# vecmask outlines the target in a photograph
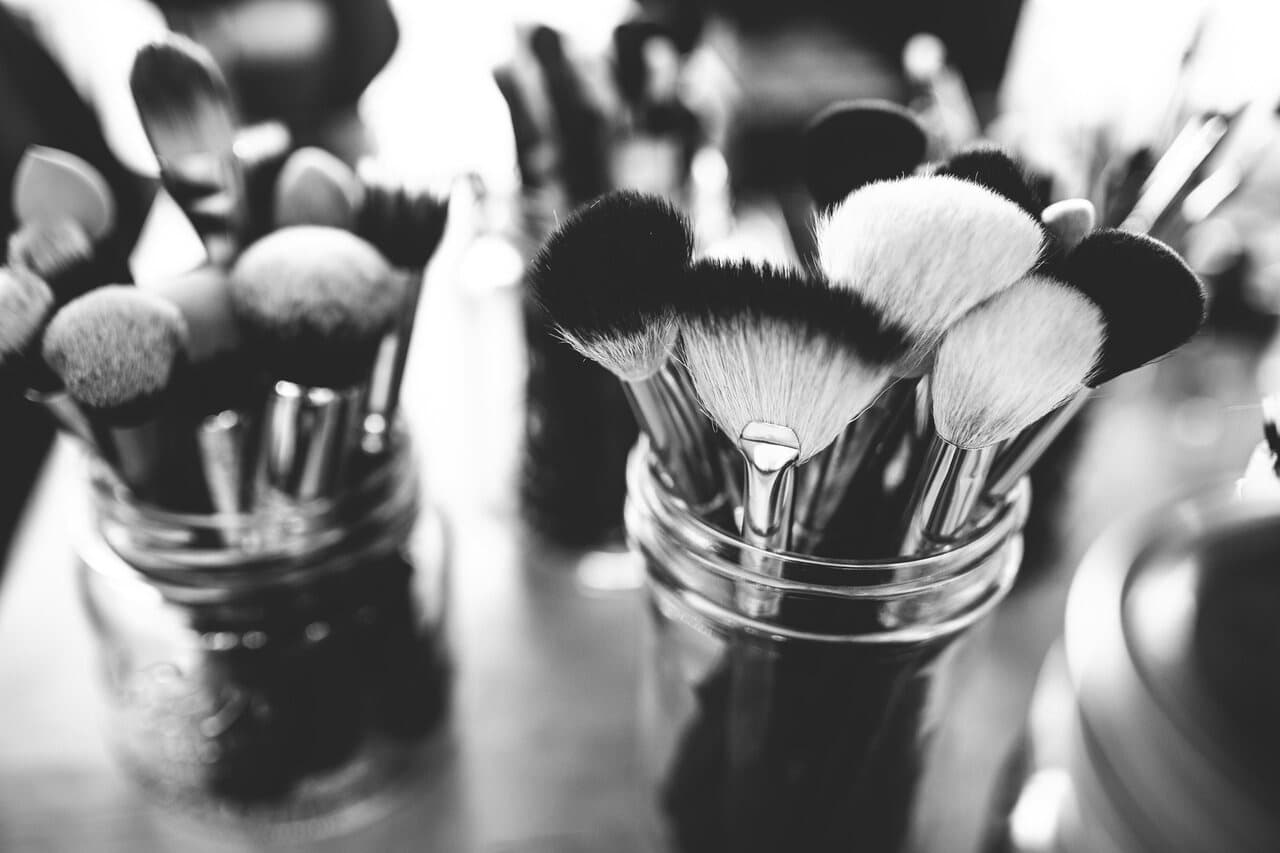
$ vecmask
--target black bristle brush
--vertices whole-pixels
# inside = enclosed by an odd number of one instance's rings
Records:
[[[586,84],[566,53],[560,33],[551,27],[541,25],[534,28],[529,37],[530,49],[539,66],[555,122],[559,151],[558,172],[569,200],[575,206],[591,199],[606,191],[610,187],[605,120],[600,107],[591,100]]]
[[[1208,304],[1204,285],[1176,252],[1154,238],[1104,227],[1090,234],[1064,259],[1057,273],[1099,308],[1107,331],[1097,367],[1084,384],[1091,389],[1164,356],[1186,343],[1203,325]],[[1088,393],[1081,393],[1000,449],[985,493],[992,502],[1005,498],[1088,400]]]
[[[388,445],[394,424],[428,264],[442,241],[447,223],[449,199],[386,173],[373,160],[361,163],[362,199],[355,231],[378,250],[400,273],[403,279],[404,300],[395,326],[376,362],[364,426],[366,448],[373,452],[384,450]]]
[[[273,383],[264,415],[264,484],[284,497],[302,500],[331,496],[340,484],[345,465],[355,449],[369,378],[381,341],[397,319],[404,305],[404,283],[375,248],[347,231],[317,226],[299,226],[274,232],[246,249],[233,268],[230,286],[231,302],[247,341]]]
[[[238,120],[227,83],[208,51],[188,39],[174,35],[139,49],[130,76],[131,89],[146,134],[160,165],[162,182],[200,236],[212,263],[228,264],[238,252],[249,226],[243,167],[234,150]]]
[[[532,294],[565,342],[622,381],[634,414],[665,474],[693,511],[708,515],[725,496],[725,482],[701,415],[678,395],[679,384],[671,375],[680,369],[673,361],[679,330],[674,302],[693,251],[693,235],[686,219],[663,199],[631,192],[613,192],[574,213],[551,235],[530,266],[529,283]]]
[[[1032,216],[1038,218],[1045,206],[1024,167],[1008,153],[997,146],[986,144],[971,145],[954,154],[933,169],[933,174],[955,177],[972,182],[985,187],[1012,201]]]
[[[96,289],[69,303],[56,314],[45,329],[42,342],[43,359],[62,382],[68,395],[78,404],[93,429],[97,449],[119,477],[140,499],[171,509],[202,511],[209,508],[191,431],[168,421],[175,388],[185,371],[188,330],[180,311],[166,300],[131,286],[110,285]]]
[[[817,114],[805,129],[803,139],[803,168],[805,184],[818,210],[828,210],[851,192],[870,182],[903,177],[911,173],[923,162],[927,144],[925,132],[911,112],[891,102],[879,100],[857,100],[834,104]]]
[[[930,388],[935,435],[912,498],[901,554],[916,554],[946,547],[968,523],[983,492],[997,448],[1078,392],[1094,372],[1104,339],[1104,319],[1096,305],[1071,286],[1044,276],[1031,275],[970,311],[948,331],[937,351]]]

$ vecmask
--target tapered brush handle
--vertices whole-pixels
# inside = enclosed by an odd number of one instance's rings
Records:
[[[910,516],[903,540],[901,554],[908,555],[923,553],[944,545],[965,527],[983,493],[996,453],[996,447],[961,448],[936,436],[929,449],[916,490],[910,503]]]
[[[1081,392],[1064,404],[1024,430],[1017,436],[1003,445],[997,454],[989,475],[984,497],[988,502],[997,503],[1005,498],[1043,455],[1053,441],[1080,411],[1090,398],[1088,392]]]
[[[1188,187],[1195,175],[1222,142],[1231,126],[1228,117],[1214,115],[1205,119],[1195,118],[1180,132],[1164,155],[1159,160],[1141,190],[1135,205],[1120,225],[1121,230],[1139,233],[1147,233],[1157,226],[1176,200]]]
[[[697,452],[700,439],[693,424],[687,423],[678,401],[674,399],[670,388],[659,373],[646,379],[623,383],[624,392],[640,427],[648,438],[649,444],[678,495],[701,517],[714,513],[725,505],[727,499],[719,486],[713,458]]]
[[[895,385],[865,411],[826,449],[798,468],[796,474],[796,493],[792,540],[792,548],[806,552],[820,543],[830,522],[840,507],[851,483],[875,448],[885,446],[884,440],[895,425],[900,423],[908,408],[914,404],[915,392],[913,383],[904,381]]]

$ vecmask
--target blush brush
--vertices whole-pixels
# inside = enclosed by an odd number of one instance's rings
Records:
[[[404,307],[403,283],[378,251],[362,239],[338,229],[315,226],[299,226],[276,231],[246,249],[233,268],[230,286],[231,304],[249,345],[273,382],[264,415],[264,481],[273,491],[289,499],[302,500],[330,497],[340,483],[346,462],[355,450],[371,370],[381,341]]]
[[[245,179],[241,163],[234,150],[238,120],[227,83],[206,49],[181,36],[175,36],[145,46],[138,52],[131,73],[130,84],[142,123],[160,166],[162,182],[203,240],[210,260],[215,264],[228,265],[238,252],[248,226]]]
[[[913,495],[901,554],[918,554],[947,546],[968,522],[985,484],[998,447],[1078,392],[1095,370],[1104,337],[1104,318],[1096,305],[1070,286],[1043,276],[1031,275],[969,312],[948,331],[937,352],[931,386],[932,410],[936,431]]]
[[[1087,236],[1064,260],[1060,273],[1066,282],[1096,305],[1104,320],[1106,335],[1098,365],[1084,383],[1089,390],[1170,353],[1192,338],[1205,320],[1206,296],[1203,284],[1174,251],[1155,239],[1106,227]],[[1083,391],[1000,448],[985,493],[990,504],[1004,499],[1087,402],[1089,395]]]

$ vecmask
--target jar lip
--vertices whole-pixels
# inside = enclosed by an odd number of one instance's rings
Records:
[[[994,550],[1025,521],[1031,491],[1025,479],[996,511],[965,540],[942,551],[905,559],[898,557],[859,559],[818,557],[794,552],[776,552],[756,547],[688,512],[675,513],[675,508],[687,506],[657,476],[646,440],[642,437],[632,450],[627,469],[629,493],[640,498],[669,527],[684,528],[685,534],[711,544],[717,550],[763,556],[791,570],[838,571],[852,574],[873,573],[907,579],[876,585],[876,595],[908,594],[921,588],[936,584],[938,576],[955,572]],[[834,586],[791,579],[759,576],[759,582],[782,589],[796,591],[828,589]]]

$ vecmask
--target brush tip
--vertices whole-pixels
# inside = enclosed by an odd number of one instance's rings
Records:
[[[363,189],[354,171],[334,155],[319,148],[303,147],[290,155],[277,178],[275,193],[275,220],[277,228],[299,225],[314,225],[353,230],[360,210]]]
[[[816,115],[804,132],[804,181],[819,209],[829,208],[859,187],[871,182],[901,177],[913,171],[924,159],[927,143],[926,133],[909,110],[890,102],[878,100],[858,100],[834,104]]]
[[[693,239],[690,223],[671,204],[660,197],[619,190],[603,196],[574,212],[548,239],[530,265],[528,280],[534,298],[574,347],[625,378],[642,378],[662,366],[674,344],[675,328],[671,302],[682,272],[692,257]]]
[[[1107,228],[1091,232],[1062,262],[1061,276],[1098,306],[1108,326],[1102,361],[1089,383],[1096,386],[1172,352],[1195,335],[1205,320],[1208,299],[1203,283],[1176,252],[1160,241],[1145,235]]]
[[[0,267],[0,363],[11,357],[26,352],[37,339],[54,306],[55,300],[53,292],[43,280],[33,273],[20,267]]]
[[[173,34],[144,46],[136,54],[130,75],[130,86],[146,134],[161,163],[193,154],[214,150],[229,150],[233,147],[237,122],[232,110],[230,90],[221,72],[207,50],[193,41],[180,35]]]
[[[366,378],[380,342],[405,306],[405,283],[373,246],[346,231],[320,226],[297,226],[273,232],[246,249],[231,272],[230,292],[233,309],[276,377],[309,386],[348,387]]]
[[[1005,151],[995,145],[979,144],[967,147],[949,158],[933,170],[935,174],[956,177],[983,186],[1015,203],[1034,217],[1039,217],[1045,205],[1022,165]]]
[[[130,286],[112,285],[97,289],[69,303],[57,313],[47,327],[43,340],[43,355],[46,362],[63,383],[72,399],[116,422],[144,421],[167,391],[184,356],[187,334],[186,324],[177,308],[163,299]]]
[[[933,414],[939,437],[963,448],[982,448],[1009,439],[1082,389],[1095,367],[1105,332],[1102,315],[1095,305],[1065,283],[1041,275],[1030,275],[976,308],[955,324],[938,347],[932,381]]]
[[[10,236],[7,248],[9,265],[27,269],[47,282],[58,292],[60,281],[90,264],[93,258],[93,244],[88,234],[75,220],[67,218],[37,220],[23,225]],[[64,299],[71,295],[63,292]]]

